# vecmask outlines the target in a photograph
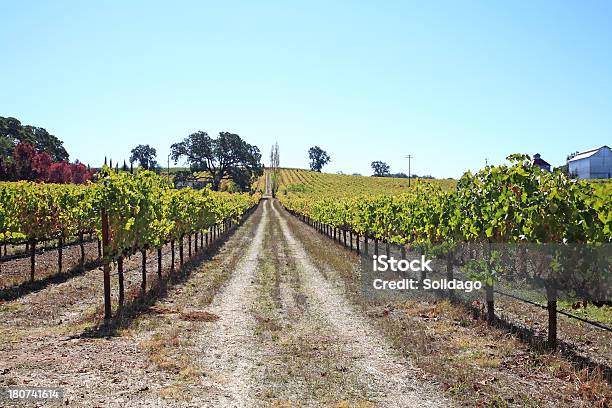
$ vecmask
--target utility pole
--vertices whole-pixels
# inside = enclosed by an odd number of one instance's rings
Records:
[[[485,166],[488,166],[488,158],[485,158]]]
[[[414,157],[410,154],[404,157],[408,158],[409,164],[408,178],[409,184],[408,186],[410,187],[411,181],[411,158],[413,158]]]
[[[171,153],[169,153],[167,157],[167,171],[168,181],[170,181],[170,159]]]

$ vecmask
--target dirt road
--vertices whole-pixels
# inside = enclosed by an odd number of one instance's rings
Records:
[[[262,214],[250,243],[225,288],[220,292],[207,310],[219,316],[219,320],[206,326],[196,338],[203,350],[197,357],[198,365],[210,374],[203,383],[212,391],[204,402],[217,406],[268,406],[272,404],[311,406],[345,403],[391,407],[442,406],[444,401],[431,389],[416,379],[414,367],[392,350],[390,346],[348,302],[337,285],[323,277],[333,275],[333,271],[321,272],[314,266],[304,248],[290,230],[288,216],[276,201],[266,199],[262,204]],[[299,228],[308,228],[302,225],[293,225]]]

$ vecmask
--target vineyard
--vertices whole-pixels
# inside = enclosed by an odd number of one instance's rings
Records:
[[[540,170],[519,156],[513,166],[489,167],[476,174],[467,173],[457,183],[451,180],[433,181],[415,180],[409,189],[407,179],[361,177],[315,173],[295,169],[281,171],[279,194],[281,202],[289,209],[323,223],[367,236],[401,244],[410,243],[436,243],[449,240],[458,241],[595,243],[603,243],[612,241],[612,188],[607,184],[592,186],[583,182],[572,181],[559,174],[554,175]]]
[[[323,193],[327,196],[353,197],[363,195],[395,195],[410,191],[425,185],[435,185],[445,192],[455,188],[457,180],[449,179],[444,180],[424,179],[414,179],[383,177],[371,177],[352,175],[320,173],[300,169],[280,168],[279,177],[279,193],[285,195],[292,193]],[[260,191],[264,191],[265,185],[262,178],[256,186]]]
[[[393,179],[322,174],[294,169],[281,169],[278,197],[285,208],[316,229],[361,254],[396,254],[397,258],[426,254],[439,260],[441,277],[449,279],[461,277],[478,279],[485,284],[484,296],[465,296],[461,299],[452,291],[443,295],[468,304],[492,323],[501,324],[548,348],[560,348],[582,362],[592,343],[600,350],[592,359],[607,362],[603,367],[610,377],[612,320],[611,294],[612,191],[610,182],[591,183],[571,180],[560,174],[542,171],[523,156],[514,155],[509,166],[488,167],[475,174],[467,173],[457,182],[413,180],[411,188],[405,179]],[[558,331],[564,340],[558,343]]]
[[[36,266],[37,244],[41,242],[57,241],[57,273],[62,273],[63,244],[68,238],[80,246],[80,267],[85,266],[85,235],[97,236],[99,257],[104,270],[105,300],[105,318],[111,318],[110,291],[110,270],[113,265],[117,268],[119,283],[119,304],[124,302],[123,265],[124,259],[138,253],[142,254],[142,288],[146,290],[147,276],[147,251],[157,249],[158,275],[162,272],[162,247],[168,243],[171,247],[172,269],[175,263],[175,242],[181,267],[184,260],[184,241],[187,240],[189,256],[192,252],[192,241],[196,250],[208,243],[241,219],[246,212],[258,203],[261,195],[235,194],[187,188],[178,190],[171,188],[167,180],[149,171],[138,171],[135,175],[128,172],[117,172],[105,167],[96,182],[82,186],[70,185],[43,184],[28,182],[0,183],[0,241],[6,250],[7,244],[14,245],[25,243],[30,257],[30,283],[36,280]]]

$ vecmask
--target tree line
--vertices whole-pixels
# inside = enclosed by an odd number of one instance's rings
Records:
[[[54,183],[70,183],[81,184],[92,178],[92,170],[78,161],[68,163],[69,155],[63,146],[63,142],[43,128],[27,125],[22,125],[20,121],[11,117],[0,117],[0,181],[15,181],[19,180],[40,181]]]
[[[223,131],[215,138],[202,130],[189,135],[180,142],[172,144],[170,156],[176,165],[182,159],[189,169],[174,172],[173,177],[175,184],[201,183],[208,186],[213,190],[220,190],[223,180],[230,180],[238,191],[249,191],[254,180],[264,173],[259,148],[246,142],[237,134]],[[7,181],[25,180],[55,183],[84,183],[94,177],[94,171],[78,161],[69,164],[69,156],[62,141],[42,127],[24,125],[17,119],[10,117],[0,117],[0,180]],[[140,144],[131,150],[129,161],[131,170],[135,163],[142,169],[161,172],[162,168],[158,162],[156,149],[147,144]],[[331,161],[330,155],[319,146],[313,146],[308,151],[310,169],[319,172]],[[391,174],[388,165],[380,160],[371,163],[375,176],[386,177],[409,177],[403,173]],[[271,167],[279,168],[278,145],[275,145],[275,153],[271,157]],[[124,172],[129,170],[126,161],[121,168]],[[116,161],[116,171],[119,171],[119,165]]]

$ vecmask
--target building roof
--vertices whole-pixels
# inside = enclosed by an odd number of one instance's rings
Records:
[[[538,153],[537,152],[534,156],[533,161],[534,164],[540,166],[550,166],[550,164],[541,158],[540,154]]]
[[[580,160],[588,158],[592,156],[604,148],[611,149],[607,146],[605,145],[598,148],[593,149],[583,152],[579,153],[575,156],[568,161],[570,162]]]

